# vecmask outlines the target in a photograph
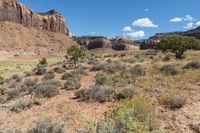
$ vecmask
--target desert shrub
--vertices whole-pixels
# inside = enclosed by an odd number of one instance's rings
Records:
[[[168,51],[174,54],[175,54],[176,58],[182,58],[182,56],[184,53],[186,51],[190,49],[199,49],[200,47],[200,41],[194,37],[180,36],[169,36],[164,38],[156,45],[156,49],[161,50],[164,52],[168,52]]]
[[[107,74],[112,74],[120,70],[126,69],[125,68],[125,66],[118,62],[114,62],[106,64],[104,68],[104,72],[109,73]]]
[[[12,76],[11,79],[16,80],[18,82],[22,80],[22,77],[17,74],[16,74]]]
[[[12,89],[12,90],[8,92],[8,100],[11,100],[16,98],[20,96],[20,91],[17,89]]]
[[[38,86],[35,91],[37,97],[42,97],[49,98],[53,97],[58,94],[58,88],[55,86],[48,85],[44,85],[42,86]]]
[[[1,75],[0,77],[0,81],[4,80],[4,79]]]
[[[120,92],[118,93],[116,97],[118,101],[119,100],[130,99],[132,99],[136,94],[135,90],[128,88],[129,89],[124,89]]]
[[[86,89],[80,90],[75,93],[75,96],[83,101],[99,102],[101,103],[102,102],[107,102],[112,101],[115,97],[115,92],[113,90],[109,89],[100,88],[96,86],[92,86],[90,89]]]
[[[38,67],[40,68],[37,68],[35,74],[38,75],[43,75],[48,71],[44,68],[42,67]]]
[[[32,100],[28,99],[20,99],[12,106],[11,111],[18,113],[24,110],[31,108],[33,104]]]
[[[135,97],[134,99],[121,101],[117,103],[113,106],[112,110],[106,112],[103,120],[98,122],[96,121],[91,121],[87,122],[87,124],[85,128],[89,131],[87,132],[96,133],[157,133],[157,121],[155,113],[155,107],[149,101],[142,97]]]
[[[86,75],[86,72],[84,68],[79,68],[74,70],[70,73],[77,75]]]
[[[35,80],[30,79],[26,79],[24,82],[25,85],[28,86],[33,86],[37,85],[37,81]]]
[[[76,90],[80,88],[81,86],[80,82],[76,79],[74,78],[69,78],[64,85],[64,89],[69,90]]]
[[[170,61],[172,57],[170,56],[172,55],[168,54],[164,56],[163,61],[166,62]]]
[[[162,72],[168,75],[174,75],[178,74],[178,72],[174,66],[172,65],[165,65],[161,67],[160,70]]]
[[[131,63],[135,63],[137,60],[133,57],[126,59],[126,62]]]
[[[35,127],[34,127],[27,132],[29,133],[64,133],[65,131],[65,122],[61,121],[56,121],[50,118],[41,118],[41,119],[37,121]]]
[[[191,61],[193,62],[190,62],[184,66],[184,69],[200,69],[200,62],[195,61]]]
[[[28,72],[24,72],[25,76],[28,77],[33,76],[35,74],[33,72],[29,71]]]
[[[78,78],[78,76],[77,75],[73,73],[68,73],[68,72],[64,74],[63,74],[61,78],[63,80],[68,80],[70,78]]]
[[[89,58],[87,64],[91,65],[95,65],[99,64],[98,60],[93,58]]]
[[[187,99],[187,95],[182,92],[173,90],[170,91],[161,95],[159,99],[158,99],[161,104],[165,105],[170,108],[173,109],[180,108],[185,104]]]
[[[4,97],[0,96],[0,104],[2,104],[6,103],[6,99]]]
[[[34,91],[37,85],[37,80],[27,79],[24,81],[24,88],[22,89],[26,90],[31,93],[32,92]]]
[[[57,67],[59,68],[55,68],[53,69],[56,73],[61,74],[66,72],[66,69],[62,67]]]
[[[141,76],[145,76],[146,74],[146,70],[140,65],[135,65],[134,67],[130,68],[129,72],[134,75]]]
[[[36,87],[35,92],[35,93],[37,97],[41,97],[50,98],[58,94],[58,89],[61,85],[62,84],[58,81],[54,80],[49,80],[51,81],[46,81],[41,83]]]
[[[59,87],[61,86],[61,82],[57,80],[46,80],[48,81],[44,81],[37,85],[40,86],[47,85]]]
[[[50,71],[48,72],[44,75],[43,80],[48,80],[56,78],[55,77],[55,75],[53,71]]]
[[[112,63],[112,59],[107,59],[106,62],[108,63]]]
[[[92,66],[90,70],[91,71],[100,71],[104,69],[105,65],[103,64],[97,64],[93,66]]]
[[[95,84],[98,85],[102,85],[106,83],[107,79],[106,75],[104,74],[100,74],[98,73],[95,78]]]
[[[10,88],[12,89],[13,88],[18,88],[19,86],[19,82],[18,82],[15,80],[11,81],[10,80],[9,87]]]

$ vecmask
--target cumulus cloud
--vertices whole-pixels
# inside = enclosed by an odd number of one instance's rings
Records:
[[[181,17],[180,19],[180,17],[176,17],[171,19],[170,22],[175,22],[173,23],[184,21],[193,21],[195,19],[190,15],[186,15],[185,17]]]
[[[133,29],[129,26],[125,26],[122,30],[124,32],[131,32],[132,30]]]
[[[133,31],[125,34],[125,36],[133,38],[137,38],[144,37],[145,36],[145,32],[141,30],[139,31],[137,31],[133,32]]]
[[[184,18],[185,21],[191,21],[195,19],[190,15],[186,15]]]
[[[145,9],[146,12],[150,11],[148,10],[150,9]]]
[[[200,21],[198,21],[197,23],[196,21],[196,26],[200,26]]]
[[[142,18],[140,19],[139,19],[133,22],[132,24],[133,26],[146,27],[154,28],[158,28],[159,26],[155,24],[148,18]]]
[[[169,21],[175,23],[176,22],[180,22],[184,20],[181,18],[175,17],[177,18],[173,18]]]
[[[194,23],[190,22],[191,23],[187,23],[186,26],[182,27],[186,29],[193,28]]]

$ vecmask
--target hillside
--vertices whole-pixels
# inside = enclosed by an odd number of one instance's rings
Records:
[[[66,51],[66,50],[70,45],[75,44],[75,42],[63,33],[59,33],[41,30],[40,30],[33,28],[28,28],[16,23],[10,22],[0,22],[0,33],[1,31],[0,38],[0,49],[1,53],[4,53],[14,55],[22,54],[29,55],[48,54],[58,54]]]

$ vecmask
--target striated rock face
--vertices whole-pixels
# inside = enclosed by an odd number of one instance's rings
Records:
[[[128,46],[133,45],[134,45],[134,41],[128,39],[117,37],[110,39],[107,38],[102,36],[83,36],[81,37],[75,37],[74,40],[79,44],[84,46],[88,49],[90,50],[100,48],[108,48],[119,51],[126,50],[128,49]]]
[[[68,28],[67,30],[65,26],[65,21],[63,16],[56,12],[52,10],[44,13],[36,13],[22,4],[19,3],[15,0],[0,0],[0,21],[7,21],[19,23],[27,27],[34,27],[40,29],[46,30],[54,32],[59,32],[69,34]]]
[[[88,49],[90,50],[100,48],[112,48],[111,43],[106,37],[100,36],[85,36],[81,37],[78,37],[74,39],[77,43],[84,46]]]

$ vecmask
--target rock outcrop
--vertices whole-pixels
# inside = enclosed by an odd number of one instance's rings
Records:
[[[143,50],[150,49],[154,49],[156,44],[160,42],[162,38],[167,37],[165,36],[179,35],[186,36],[190,36],[194,37],[198,39],[200,39],[200,27],[197,27],[197,28],[190,30],[182,32],[172,32],[162,33],[158,33],[146,40],[140,41],[140,49]]]
[[[7,21],[19,23],[27,27],[34,27],[40,29],[46,30],[54,32],[59,32],[69,34],[69,32],[65,25],[65,21],[63,16],[53,10],[43,13],[36,13],[31,10],[24,5],[19,3],[15,0],[0,0],[0,21]]]
[[[135,44],[134,41],[127,39],[119,37],[117,37],[110,39],[107,38],[102,36],[83,36],[81,37],[75,37],[74,40],[79,44],[84,46],[88,49],[90,50],[94,49],[103,48],[107,48],[119,51],[126,50],[127,50],[130,45],[134,45]]]
[[[112,48],[112,45],[110,41],[106,37],[100,36],[84,36],[80,37],[77,37],[73,39],[79,44],[84,46],[88,49],[90,50],[100,48]]]

